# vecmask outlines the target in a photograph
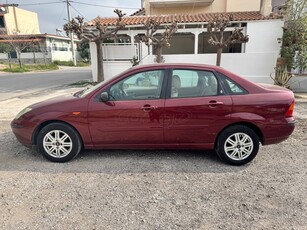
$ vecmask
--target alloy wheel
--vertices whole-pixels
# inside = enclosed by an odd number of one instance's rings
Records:
[[[241,160],[245,159],[252,153],[254,145],[253,142],[252,138],[248,135],[244,133],[234,133],[226,139],[224,146],[224,150],[227,156],[233,160]]]
[[[43,139],[43,146],[47,154],[48,154],[53,157],[58,158],[62,158],[67,156],[71,151],[73,147],[73,143],[71,138],[68,134],[63,131],[59,130],[52,130],[45,135]]]

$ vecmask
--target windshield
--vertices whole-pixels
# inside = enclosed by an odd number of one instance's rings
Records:
[[[79,97],[84,97],[91,93],[92,92],[99,88],[104,84],[105,84],[113,79],[114,78],[110,78],[110,79],[105,80],[97,84],[92,86],[88,86],[87,88],[80,91],[74,94],[74,96]]]
[[[74,94],[74,96],[79,97],[84,97],[91,93],[102,86],[102,85],[106,84],[112,80],[117,77],[121,74],[123,74],[131,69],[131,68],[127,70],[122,73],[115,75],[115,76],[105,80],[97,84],[98,85],[89,86],[85,89],[78,92]]]

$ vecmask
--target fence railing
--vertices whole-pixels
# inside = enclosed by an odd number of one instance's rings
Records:
[[[126,44],[128,43],[106,43],[108,44],[103,44],[103,59],[106,61],[123,61],[132,60],[134,56],[138,61],[140,54],[140,47],[138,43]]]

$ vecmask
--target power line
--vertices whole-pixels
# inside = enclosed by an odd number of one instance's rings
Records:
[[[76,1],[69,1],[77,4],[78,4],[90,6],[93,6],[105,8],[114,8],[127,9],[131,9],[135,10],[140,8],[136,7],[125,7],[117,6],[103,5],[87,3]],[[41,5],[56,4],[63,3],[63,1],[58,1],[56,2],[41,2],[33,3],[19,4],[19,6],[24,6],[37,5]]]
[[[133,10],[138,9],[140,8],[133,7],[129,7],[113,6],[101,5],[95,4],[85,3],[76,1],[72,1],[75,3],[84,5],[93,6],[101,7],[106,8],[111,8],[115,9],[113,8],[128,9],[135,9]]]
[[[53,4],[64,3],[62,2],[40,2],[38,3],[33,3],[23,4],[19,4],[19,6],[23,6],[38,5],[44,5]]]
[[[77,13],[88,21],[89,21],[86,17],[81,14],[71,3],[70,5]]]

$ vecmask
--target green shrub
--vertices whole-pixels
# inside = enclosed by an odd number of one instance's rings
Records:
[[[58,66],[54,64],[46,64],[48,65],[40,64],[25,64],[24,63],[23,68],[20,68],[18,64],[12,64],[12,68],[7,67],[7,68],[2,69],[2,71],[7,72],[20,73],[25,72],[36,71],[40,71],[57,70],[58,68]]]
[[[61,61],[57,60],[53,62],[53,64],[63,66],[74,66],[73,62],[71,61]],[[87,62],[77,62],[77,66],[80,67],[88,66],[90,64]]]

